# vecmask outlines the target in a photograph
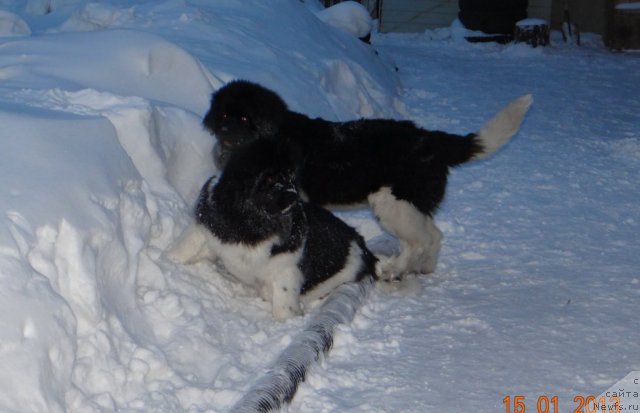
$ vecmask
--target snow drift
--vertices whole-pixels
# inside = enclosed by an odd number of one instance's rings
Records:
[[[208,265],[188,269],[171,264],[162,255],[167,246],[185,226],[201,184],[214,170],[210,154],[214,139],[200,127],[201,116],[208,108],[210,93],[226,81],[236,77],[265,79],[291,94],[297,88],[307,89],[323,115],[392,113],[396,85],[387,68],[356,39],[325,26],[300,2],[281,2],[268,7],[259,1],[190,6],[180,2],[93,3],[75,2],[16,2],[12,11],[0,12],[0,39],[0,108],[2,168],[0,206],[4,218],[0,224],[0,312],[0,363],[7,372],[0,377],[0,410],[21,412],[182,411],[192,406],[229,406],[250,382],[253,372],[277,354],[279,345],[253,351],[274,337],[284,345],[303,320],[294,320],[288,325],[273,324],[263,303],[240,291],[236,300],[230,294],[236,287]],[[299,31],[292,43],[290,33],[267,30],[273,25]],[[167,29],[178,26],[175,42],[166,40]],[[194,50],[206,49],[202,60],[185,50],[185,45]],[[352,95],[340,91],[347,87],[358,92]],[[306,57],[311,47],[319,52]]]

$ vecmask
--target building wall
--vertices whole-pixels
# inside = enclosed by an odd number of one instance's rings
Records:
[[[457,18],[458,10],[458,0],[382,0],[382,9],[380,23],[380,31],[385,32],[421,32],[427,29],[431,29],[450,26],[453,21]],[[529,0],[529,4],[528,13],[530,17],[540,18],[549,21],[551,16],[551,4],[552,0]]]
[[[536,18],[543,19],[549,22],[551,18],[552,0],[529,0],[528,13],[529,18]]]
[[[383,0],[380,25],[380,30],[384,32],[419,32],[429,29],[449,26],[457,16],[458,10],[458,0]]]
[[[568,7],[571,22],[577,24],[580,32],[588,32],[604,34],[606,30],[606,23],[608,2],[612,0],[591,0],[587,1],[581,0],[553,0],[551,15],[551,25],[552,29],[560,29],[564,18],[565,3]]]

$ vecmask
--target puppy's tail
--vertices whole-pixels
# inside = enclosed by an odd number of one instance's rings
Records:
[[[498,150],[509,141],[512,136],[516,134],[533,100],[532,95],[526,95],[514,100],[487,122],[474,137],[475,142],[480,148],[471,159],[482,159],[487,157]]]

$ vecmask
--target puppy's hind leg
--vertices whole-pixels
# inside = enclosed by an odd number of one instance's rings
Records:
[[[435,271],[441,246],[441,241],[443,237],[442,231],[436,227],[431,217],[426,217],[426,231],[428,235],[427,238],[431,241],[426,247],[426,254],[421,265],[421,269],[423,273],[430,273]]]
[[[390,187],[384,187],[368,196],[368,200],[381,225],[400,240],[401,248],[400,254],[396,257],[384,257],[380,259],[379,268],[381,278],[391,280],[409,272],[429,273],[435,270],[442,237],[441,231],[435,227],[432,218],[424,214],[408,201],[397,199],[391,192]]]

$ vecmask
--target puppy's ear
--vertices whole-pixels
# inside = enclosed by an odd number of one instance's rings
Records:
[[[255,127],[261,137],[276,138],[280,138],[279,134],[287,112],[286,107],[280,106],[276,101],[267,103],[272,106],[266,106],[258,110],[257,116],[253,116],[252,120]]]

